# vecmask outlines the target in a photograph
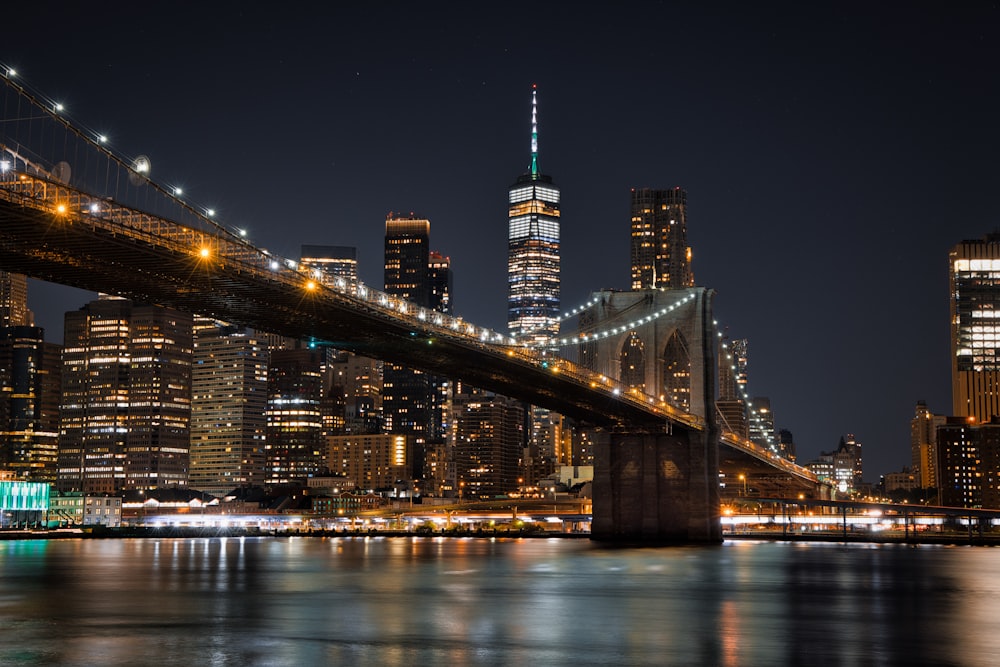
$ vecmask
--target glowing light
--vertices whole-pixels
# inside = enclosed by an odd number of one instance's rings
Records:
[[[216,211],[212,208],[208,208],[207,210],[206,208],[206,214],[208,217],[212,217],[215,215]]]
[[[211,252],[209,248],[207,247],[202,247],[199,251],[199,255],[203,258],[207,258],[210,256]]]
[[[64,110],[64,106],[60,103],[56,103],[54,106],[55,111],[60,112]]]
[[[108,139],[106,135],[102,134],[98,134],[100,135],[97,135],[97,141],[102,144],[107,143]]]
[[[175,187],[173,193],[175,196],[179,196],[183,194],[183,189],[179,187]]]
[[[243,229],[241,229],[240,228],[239,233],[240,236],[245,238],[247,235],[247,230]]]
[[[317,285],[314,281],[311,280],[306,282],[305,287],[306,289],[311,291],[316,289]]]
[[[65,204],[58,204],[56,208],[56,212],[60,214],[65,214],[67,210],[67,208]]]
[[[9,68],[8,71],[8,77],[14,77],[17,75],[17,71],[13,68]]]
[[[280,266],[279,262],[275,260],[270,261],[270,266],[271,270],[278,270]]]
[[[1,161],[0,162],[0,172],[5,172],[11,169],[11,162],[8,160],[3,160]]]
[[[95,214],[99,212],[99,205],[96,203],[91,203],[89,207],[90,213]]]

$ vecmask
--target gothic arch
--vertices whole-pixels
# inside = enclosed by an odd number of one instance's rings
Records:
[[[672,405],[687,412],[691,410],[691,359],[686,339],[679,330],[674,330],[667,339],[662,351],[662,388],[663,400]]]
[[[645,345],[634,329],[624,337],[619,356],[619,377],[622,384],[627,388],[637,388],[645,393],[646,379]]]

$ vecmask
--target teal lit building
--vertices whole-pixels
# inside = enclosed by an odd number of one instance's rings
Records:
[[[45,520],[49,507],[49,500],[50,486],[46,483],[42,483],[18,481],[0,481],[0,528],[22,527],[42,524]]]

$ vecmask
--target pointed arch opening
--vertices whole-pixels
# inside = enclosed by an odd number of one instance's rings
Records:
[[[638,388],[645,393],[645,353],[644,344],[635,331],[631,331],[625,339],[619,358],[619,376],[623,385],[627,388]]]
[[[687,343],[682,334],[675,330],[671,335],[664,346],[662,360],[663,374],[662,378],[663,400],[676,407],[686,412],[690,412],[691,402],[691,362]]]

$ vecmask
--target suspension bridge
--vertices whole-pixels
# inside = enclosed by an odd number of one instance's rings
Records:
[[[704,287],[669,290],[649,299],[645,310],[632,308],[629,320],[543,345],[530,345],[462,319],[414,305],[357,282],[330,278],[252,244],[241,231],[213,220],[213,212],[183,199],[179,191],[151,180],[148,157],[123,155],[108,149],[105,138],[64,117],[59,106],[24,85],[0,65],[0,129],[0,269],[39,279],[157,304],[290,337],[315,340],[334,347],[453,378],[554,411],[599,429],[594,487],[594,533],[598,538],[679,541],[716,541],[722,537],[719,521],[719,470],[740,470],[818,495],[821,484],[812,473],[720,427],[714,402],[719,335],[711,314],[712,292]],[[690,343],[688,397],[682,405],[660,391],[622,383],[613,365],[603,373],[560,356],[559,346],[601,342],[613,349],[634,332],[684,330]]]

